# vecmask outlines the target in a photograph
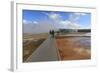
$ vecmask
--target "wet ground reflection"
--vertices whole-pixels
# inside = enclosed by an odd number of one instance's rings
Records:
[[[56,43],[57,41],[57,47],[58,47],[61,59],[62,60],[77,60],[86,59],[90,59],[91,57],[91,37],[89,36],[84,37],[80,36],[79,37],[77,36],[78,37],[73,36],[71,37],[67,36],[63,38],[59,37],[61,38],[57,38]]]

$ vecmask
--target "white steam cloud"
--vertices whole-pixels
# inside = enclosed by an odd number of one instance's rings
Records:
[[[53,24],[56,29],[56,27],[60,28],[64,28],[73,29],[77,29],[81,28],[81,25],[77,23],[78,19],[82,16],[86,15],[86,13],[76,13],[78,12],[74,13],[71,13],[69,17],[69,19],[63,20],[61,15],[53,12],[49,13],[44,12],[53,22],[55,24]],[[57,25],[58,25],[58,26],[57,27]]]

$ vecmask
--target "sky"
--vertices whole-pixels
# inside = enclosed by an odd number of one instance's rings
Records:
[[[81,12],[66,12],[52,11],[45,11],[31,10],[23,10],[23,17],[22,15],[23,21],[24,29],[27,33],[27,31],[30,32],[36,31],[40,29],[42,33],[42,30],[45,31],[47,30],[48,31],[50,29],[58,29],[62,28],[67,29],[90,29],[91,27],[91,13]],[[45,26],[47,28],[44,30]]]

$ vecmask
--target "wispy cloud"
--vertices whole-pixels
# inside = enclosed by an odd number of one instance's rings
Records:
[[[74,29],[79,29],[80,27],[80,25],[76,23],[74,23],[68,20],[64,20],[66,21],[60,21],[60,25],[61,24],[63,28]]]
[[[44,12],[44,14],[48,16],[51,20],[56,21],[62,20],[61,19],[62,16],[59,14],[54,12],[48,13]]]
[[[23,19],[23,24],[38,24],[40,22],[36,21],[31,21]]]
[[[56,24],[56,27],[61,28],[75,29],[76,29],[80,28],[80,24],[77,24],[77,20],[79,19],[81,15],[85,15],[85,12],[84,14],[82,13],[83,14],[79,13],[71,13],[68,19],[64,20],[63,20],[61,15],[53,12],[49,13],[44,13],[52,20],[53,20],[55,26]]]
[[[29,24],[30,22],[30,21],[23,19],[23,24]]]
[[[87,15],[87,13],[76,12],[72,14],[82,16]]]
[[[24,25],[24,29],[25,27],[24,32],[29,33],[36,33],[49,32],[49,30],[53,29],[57,29],[61,28],[64,29],[62,28],[67,29],[81,29],[86,28],[86,29],[91,27],[89,26],[78,23],[78,21],[81,17],[82,16],[88,15],[85,13],[74,12],[72,13],[73,12],[69,13],[68,14],[67,18],[65,13],[65,16],[62,16],[62,14],[58,12],[42,12],[42,14],[43,16],[41,17],[42,19],[44,15],[45,13],[45,18],[46,16],[47,20],[43,19],[41,21],[37,20],[36,22],[36,19],[31,20],[27,20],[23,19],[23,23],[26,24],[31,24],[29,25]],[[36,24],[38,25],[33,25]],[[38,16],[37,14],[36,16]],[[64,17],[66,18],[63,18]]]
[[[88,14],[84,13],[79,12],[81,13],[78,12],[74,12],[76,13],[71,13],[69,17],[69,20],[72,22],[76,22],[81,18],[79,17],[87,15]]]
[[[31,23],[35,24],[39,24],[39,22],[38,21],[34,21]]]

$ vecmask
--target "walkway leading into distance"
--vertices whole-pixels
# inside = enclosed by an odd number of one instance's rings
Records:
[[[38,62],[41,61],[39,62],[44,61],[56,61],[60,60],[60,58],[58,50],[56,46],[56,43],[55,38],[53,38],[49,36],[39,47],[39,48],[36,49],[32,54],[26,61],[27,62]]]

